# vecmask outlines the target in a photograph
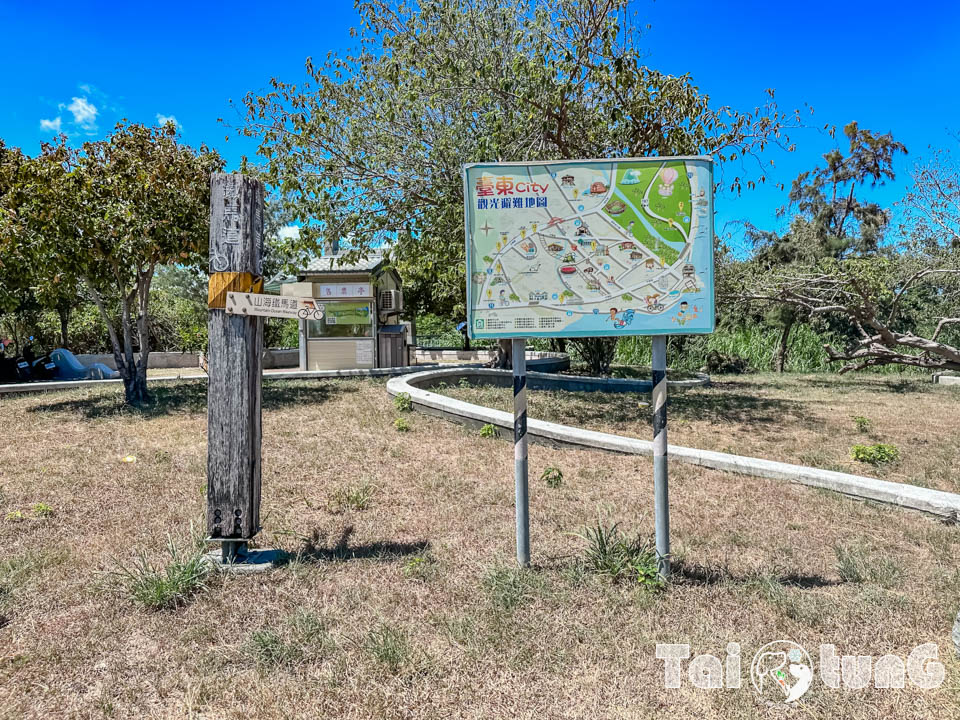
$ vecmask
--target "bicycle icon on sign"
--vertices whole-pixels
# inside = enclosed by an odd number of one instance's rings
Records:
[[[323,312],[324,306],[310,299],[304,299],[300,301],[301,306],[298,312],[298,317],[305,320],[308,319],[319,320],[323,318]]]

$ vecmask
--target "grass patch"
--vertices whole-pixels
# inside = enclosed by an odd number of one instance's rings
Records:
[[[402,432],[406,432],[410,430],[411,426],[409,422],[406,418],[401,417],[397,417],[394,422],[394,427],[397,431]]]
[[[870,419],[861,415],[857,415],[852,417],[854,425],[858,432],[866,434],[871,430],[872,424]]]
[[[348,510],[363,511],[369,507],[375,492],[375,487],[367,481],[356,485],[334,490],[329,496],[327,505],[332,513],[342,513]]]
[[[513,568],[498,566],[490,570],[482,580],[482,586],[484,590],[494,607],[500,610],[511,611],[534,598],[544,589],[543,580],[529,569]]]
[[[39,502],[34,504],[31,508],[33,515],[38,518],[44,518],[52,516],[54,512],[53,508],[49,505],[43,502]]]
[[[378,663],[383,666],[392,674],[397,674],[402,668],[410,663],[413,657],[413,647],[406,632],[401,628],[385,623],[383,623],[369,631],[363,643],[364,650]]]
[[[872,583],[885,588],[890,588],[899,585],[904,577],[904,568],[891,557],[877,557],[870,554],[866,547],[861,544],[837,545],[834,548],[837,560],[837,570],[840,576],[844,581],[854,583]]]
[[[540,476],[540,479],[546,484],[548,488],[557,489],[561,487],[563,480],[563,473],[561,469],[557,467],[547,467]]]
[[[609,526],[597,520],[595,525],[586,528],[576,535],[585,541],[586,546],[583,550],[583,559],[587,568],[594,573],[608,577],[614,580],[630,580],[651,588],[658,588],[663,585],[658,572],[658,555],[654,546],[649,540],[644,540],[638,535],[630,537],[623,533],[617,523]]]
[[[191,545],[184,549],[178,547],[168,535],[166,552],[167,556],[164,563],[153,564],[143,551],[129,566],[118,562],[113,574],[116,588],[136,603],[146,609],[155,611],[175,609],[184,605],[197,593],[206,587],[211,568],[204,556],[204,547],[201,539],[194,534]]]
[[[434,578],[437,574],[437,561],[430,555],[417,555],[406,560],[402,567],[402,573],[405,578],[426,581]]]
[[[258,665],[267,668],[289,667],[302,661],[309,661],[325,655],[333,645],[333,641],[323,620],[313,612],[305,609],[300,609],[288,617],[280,629],[268,627],[256,630],[251,633],[247,646],[248,652]]]
[[[498,437],[499,433],[495,425],[489,423],[482,426],[479,431],[479,436],[486,438],[493,438]]]

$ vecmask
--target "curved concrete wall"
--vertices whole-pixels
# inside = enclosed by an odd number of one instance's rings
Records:
[[[930,513],[956,521],[960,520],[960,495],[926,488],[787,463],[670,445],[667,454],[674,460],[719,470],[763,478],[787,481],[830,490],[861,499],[866,499]],[[391,379],[387,384],[387,392],[392,395],[408,393],[416,410],[475,427],[493,423],[509,436],[513,431],[513,414],[464,402],[424,389],[428,384],[454,381],[465,372],[460,369],[436,369]],[[652,455],[652,442],[538,420],[528,419],[528,438],[557,445],[640,455]]]

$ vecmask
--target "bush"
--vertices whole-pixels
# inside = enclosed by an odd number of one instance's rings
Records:
[[[896,461],[900,458],[900,452],[895,445],[882,443],[872,445],[858,444],[851,447],[851,458],[857,461],[870,464],[876,466],[880,466],[892,463]]]
[[[871,423],[870,419],[864,416],[854,416],[853,419],[856,429],[862,433],[868,433],[871,427]]]
[[[495,425],[489,423],[482,426],[479,431],[479,436],[487,438],[493,438],[498,437],[498,431]]]
[[[397,417],[394,422],[394,426],[397,431],[401,432],[405,432],[409,431],[411,427],[409,423],[405,418],[401,417]]]
[[[402,392],[394,397],[394,405],[397,410],[401,412],[407,412],[411,411],[413,406],[410,394],[405,392]]]

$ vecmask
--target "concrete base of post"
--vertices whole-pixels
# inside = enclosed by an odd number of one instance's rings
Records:
[[[204,559],[213,569],[222,572],[234,574],[254,574],[272,570],[279,566],[284,556],[281,550],[271,549],[260,549],[250,550],[246,548],[246,543],[223,543],[224,548],[209,552],[204,555]],[[242,546],[233,551],[226,549],[228,545]]]

